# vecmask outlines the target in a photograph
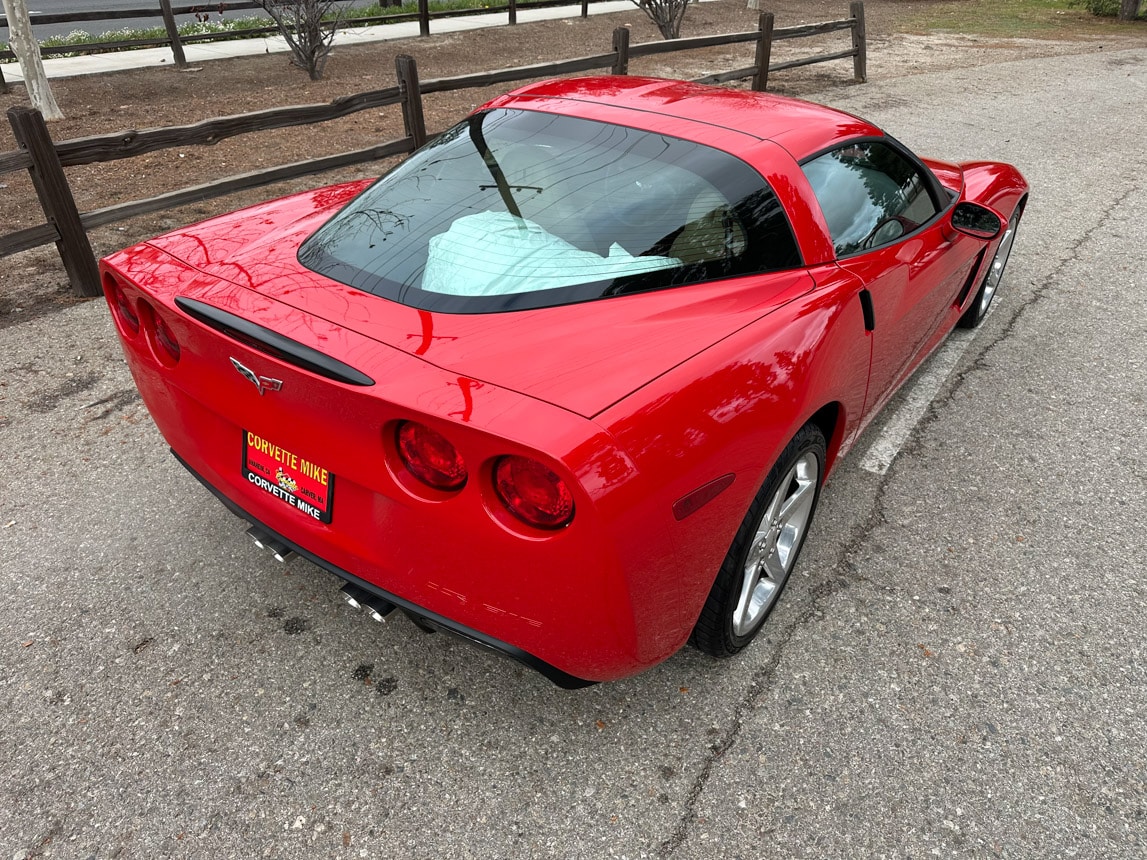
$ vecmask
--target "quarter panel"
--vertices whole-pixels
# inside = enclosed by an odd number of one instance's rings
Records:
[[[686,640],[745,513],[780,451],[810,417],[826,404],[839,403],[846,427],[840,438],[851,436],[860,417],[867,383],[869,348],[854,278],[825,279],[827,286],[806,293],[657,380],[600,416],[599,421],[633,460],[645,489],[644,518],[671,537],[670,551],[658,564],[644,564],[631,574],[627,583],[639,624],[643,614],[658,618],[664,629],[656,637],[638,628],[638,641],[663,647],[666,636],[680,644]],[[674,519],[672,503],[708,482],[730,473],[735,476],[730,487],[681,522]]]

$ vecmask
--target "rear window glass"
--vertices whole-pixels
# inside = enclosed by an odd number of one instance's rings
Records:
[[[756,171],[730,155],[696,143],[614,125],[530,111],[496,110],[474,115],[436,139],[350,203],[303,244],[299,258],[308,268],[351,286],[421,308],[459,312],[483,312],[547,306],[797,266],[801,261],[787,220],[772,190]]]

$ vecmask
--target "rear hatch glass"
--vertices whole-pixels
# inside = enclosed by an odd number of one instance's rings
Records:
[[[753,168],[733,156],[695,142],[606,123],[533,111],[497,109],[473,115],[436,139],[350,203],[303,244],[298,260],[310,269],[342,283],[419,309],[471,313],[545,307],[793,267],[801,263],[790,226],[772,189]]]

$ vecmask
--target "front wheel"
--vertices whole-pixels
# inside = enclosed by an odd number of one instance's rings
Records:
[[[1013,246],[1019,222],[1023,212],[1023,205],[1022,201],[1012,215],[982,283],[973,300],[958,322],[960,328],[975,328],[983,321],[1000,283]]]
[[[717,657],[731,656],[744,648],[759,631],[776,604],[793,569],[813,518],[823,478],[826,446],[824,436],[814,424],[804,426],[787,445],[756,496],[737,533],[719,572],[691,636],[690,642],[701,651]]]

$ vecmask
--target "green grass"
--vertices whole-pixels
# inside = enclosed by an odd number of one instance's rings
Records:
[[[493,0],[431,0],[429,6],[431,12],[455,11],[484,8],[500,5],[506,5],[506,3]],[[384,17],[398,15],[409,15],[417,12],[417,5],[411,5],[400,7],[383,7],[376,4],[353,8],[347,17],[361,18],[366,17]]]
[[[930,4],[915,14],[906,17],[900,22],[899,29],[906,32],[951,32],[1003,37],[1062,38],[1089,37],[1110,33],[1114,27],[1123,26],[1111,18],[1095,16],[1088,7],[1103,5],[1103,0],[950,0],[942,3]]]
[[[165,39],[167,35],[166,29],[161,26],[148,28],[121,28],[96,34],[92,34],[82,30],[77,30],[62,36],[53,36],[40,42],[41,47],[56,47],[79,46],[97,43],[132,40],[155,39]],[[208,22],[196,22],[180,25],[178,29],[181,36],[190,36],[223,32],[239,32],[269,25],[269,21],[251,16],[237,19]]]
[[[1070,0],[1072,6],[1080,7],[1086,9],[1096,15],[1112,17],[1117,17],[1120,10],[1120,0]],[[1137,18],[1147,20],[1147,8],[1141,8]]]

